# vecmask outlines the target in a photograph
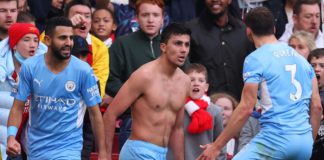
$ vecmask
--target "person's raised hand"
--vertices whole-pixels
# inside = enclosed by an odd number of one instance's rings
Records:
[[[75,15],[70,18],[70,19],[72,23],[73,27],[77,28],[81,28],[82,30],[82,27],[85,27],[84,24],[86,22],[86,18],[82,15],[80,14],[75,14]]]
[[[209,143],[211,144],[201,145],[200,144],[200,148],[204,149],[203,153],[198,157],[197,158],[196,160],[215,160],[218,155],[220,154],[220,150],[216,150],[218,149],[212,144],[214,143]]]

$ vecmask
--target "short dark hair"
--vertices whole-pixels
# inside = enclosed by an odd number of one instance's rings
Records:
[[[46,26],[45,29],[45,35],[47,35],[52,36],[56,27],[59,26],[61,26],[72,27],[72,23],[68,18],[64,17],[54,17],[52,18],[48,21]]]
[[[162,32],[161,37],[161,43],[168,43],[166,42],[170,39],[171,35],[189,35],[190,37],[191,33],[190,29],[184,26],[184,24],[180,23],[172,23],[167,26],[166,26]]]
[[[22,22],[26,23],[35,22],[36,19],[35,18],[30,12],[25,11],[21,11],[19,12],[18,13],[17,18],[17,22],[21,22],[22,24]]]
[[[112,17],[113,19],[113,23],[116,24],[117,24],[117,20],[113,10],[109,9],[111,8],[103,7],[98,7],[100,8],[96,8],[96,9],[92,14],[92,20],[94,15],[97,11],[102,10],[104,10],[108,12]]]
[[[185,73],[187,74],[191,74],[189,73],[195,72],[204,74],[206,82],[207,80],[208,82],[208,75],[206,67],[204,65],[197,63],[192,63],[185,69]]]
[[[293,7],[293,14],[294,14],[298,15],[301,11],[301,6],[304,5],[311,5],[318,4],[320,8],[320,0],[296,0],[296,1]]]
[[[89,0],[72,0],[71,2],[67,3],[65,7],[64,8],[63,13],[64,11],[64,16],[67,17],[69,16],[69,12],[72,7],[76,5],[83,5],[89,7],[89,8],[91,12],[91,4]]]
[[[323,57],[324,57],[324,48],[318,48],[313,50],[312,50],[309,55],[308,57],[308,61],[310,62],[312,58],[316,57],[315,58],[317,59]]]
[[[245,24],[246,22],[247,27],[251,28],[254,34],[258,36],[262,36],[274,34],[274,25],[275,27],[274,17],[270,10],[264,7],[258,7],[249,11],[246,17]]]

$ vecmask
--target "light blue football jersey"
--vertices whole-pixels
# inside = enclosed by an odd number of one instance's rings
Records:
[[[300,134],[305,133],[311,130],[308,113],[309,109],[310,98],[312,93],[312,79],[316,76],[310,64],[292,48],[283,43],[276,43],[274,44],[265,44],[246,57],[244,64],[243,75],[245,83],[257,83],[259,86],[258,96],[262,110],[262,115],[259,120],[263,130],[268,131],[285,134]]]
[[[49,70],[44,61],[44,54],[30,58],[24,62],[21,68],[20,75],[20,80],[17,94],[14,95],[17,100],[26,101],[28,96],[31,95],[30,106],[29,121],[27,127],[27,141],[26,148],[29,159],[80,159],[82,144],[82,128],[84,113],[86,108],[81,104],[84,103],[88,106],[94,106],[100,103],[101,99],[95,77],[94,73],[88,64],[72,56],[70,61],[64,70],[57,74],[55,74]]]

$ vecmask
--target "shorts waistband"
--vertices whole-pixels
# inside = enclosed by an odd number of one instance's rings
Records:
[[[133,140],[127,139],[127,142],[126,140],[125,144],[127,143],[133,146],[135,146],[149,148],[149,149],[161,154],[166,154],[168,150],[168,148],[167,147],[163,147],[153,144],[149,142],[147,142],[140,140]]]

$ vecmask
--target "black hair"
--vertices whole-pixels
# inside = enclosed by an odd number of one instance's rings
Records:
[[[64,17],[54,17],[52,18],[48,21],[46,26],[45,29],[45,35],[50,35],[50,36],[52,35],[54,31],[57,26],[61,26],[72,27],[72,23],[68,18]]]
[[[179,23],[172,23],[167,26],[166,26],[162,32],[161,37],[161,43],[168,43],[166,42],[170,39],[171,35],[189,35],[190,37],[191,33],[191,30],[188,28],[184,26],[186,25]]]
[[[100,10],[104,10],[108,12],[112,17],[113,19],[113,23],[116,24],[117,24],[117,20],[113,10],[109,9],[111,8],[103,7],[98,7],[100,8],[96,8],[96,9],[92,14],[92,20],[95,13],[96,12]]]
[[[63,12],[64,10],[64,16],[67,17],[68,17],[70,9],[74,6],[77,5],[83,5],[89,7],[90,11],[91,9],[91,4],[89,0],[72,0],[72,1],[66,4],[66,7],[65,5]]]
[[[256,35],[258,36],[262,36],[274,34],[274,28],[275,24],[274,17],[270,10],[264,7],[258,7],[249,11],[246,17],[245,24],[246,22],[247,27],[251,28],[252,32]]]

